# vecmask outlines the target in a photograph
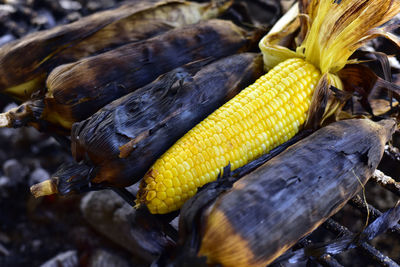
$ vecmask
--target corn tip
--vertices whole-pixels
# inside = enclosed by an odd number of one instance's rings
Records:
[[[51,178],[40,183],[31,186],[30,190],[32,194],[35,198],[38,198],[43,196],[50,195],[58,193],[58,191],[56,183]]]
[[[9,116],[7,116],[7,113],[1,113],[0,116],[0,128],[10,127],[11,123],[9,119]]]

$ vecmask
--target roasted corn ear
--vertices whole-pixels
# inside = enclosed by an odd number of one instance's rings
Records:
[[[32,192],[37,196],[59,192],[60,194],[77,193],[97,189],[128,186],[135,183],[141,179],[152,163],[189,129],[239,92],[242,88],[251,83],[262,74],[263,64],[261,54],[249,53],[243,53],[224,58],[211,63],[205,60],[188,64],[162,76],[154,82],[108,104],[89,118],[73,125],[71,136],[73,154],[78,163],[63,166],[52,176],[51,180],[32,187]],[[52,193],[48,191],[49,184],[54,185]]]
[[[158,159],[143,178],[137,197],[138,205],[145,204],[152,213],[166,213],[179,209],[185,201],[194,195],[199,187],[216,179],[228,164],[232,170],[242,166],[294,136],[306,123],[315,127],[337,111],[342,105],[328,89],[332,86],[342,90],[344,86],[337,73],[348,63],[351,54],[366,41],[375,37],[379,32],[372,29],[387,21],[400,11],[400,2],[387,0],[375,1],[364,1],[344,0],[342,1],[312,1],[308,8],[310,26],[304,39],[295,52],[273,43],[275,32],[267,36],[259,43],[264,55],[264,63],[270,71],[191,130]],[[276,53],[277,49],[284,52]]]
[[[15,121],[23,121],[44,130],[54,125],[69,131],[73,123],[87,118],[108,103],[151,82],[160,75],[186,63],[206,58],[212,58],[216,59],[247,50],[258,41],[260,36],[258,32],[248,32],[229,21],[219,20],[210,20],[170,31],[139,43],[129,44],[102,54],[80,60],[76,62],[60,66],[51,72],[47,80],[48,91],[43,100],[35,100],[23,105],[24,109],[17,108],[2,116],[7,118],[10,125]],[[29,112],[20,112],[20,110]]]
[[[49,72],[58,65],[75,61],[130,42],[134,42],[148,38],[173,28],[196,23],[200,21],[216,17],[223,12],[231,5],[231,1],[213,1],[203,4],[192,2],[176,0],[163,0],[161,1],[137,1],[126,4],[114,10],[100,12],[73,23],[48,30],[34,33],[14,42],[4,45],[0,50],[0,92],[11,96],[21,101],[30,100],[34,92],[45,89],[45,80]]]
[[[244,165],[294,136],[306,119],[306,113],[311,102],[312,93],[320,77],[320,73],[314,66],[299,58],[295,58],[283,62],[246,89],[199,124],[182,138],[159,160],[155,163],[147,174],[143,183],[146,194],[138,196],[140,200],[145,200],[150,211],[154,213],[165,213],[169,211],[178,209],[186,200],[195,194],[197,188],[216,179],[226,165],[230,165],[232,170]]]
[[[277,156],[234,183],[232,187],[214,199],[210,199],[206,188],[181,210],[180,229],[187,229],[181,236],[182,241],[199,240],[191,244],[199,257],[206,256],[210,265],[218,264],[222,266],[266,266],[292,246],[303,237],[310,233],[336,212],[363,187],[378,165],[383,154],[385,143],[389,141],[396,128],[396,121],[386,120],[376,123],[368,119],[354,119],[333,123],[317,131],[310,136],[298,142]],[[200,219],[193,221],[193,213]]]

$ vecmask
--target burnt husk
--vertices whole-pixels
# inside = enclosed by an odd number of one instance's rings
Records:
[[[270,263],[304,236],[320,225],[325,220],[338,211],[366,182],[379,163],[386,143],[394,131],[395,123],[391,120],[375,123],[369,120],[349,120],[335,123],[323,128],[294,145],[253,172],[245,176],[234,184],[233,188],[222,194],[207,208],[200,208],[198,212],[201,219],[194,222],[186,221],[181,216],[181,225],[195,224],[194,231],[181,237],[180,243],[184,244],[186,239],[199,241],[192,246],[200,248],[198,255],[207,256],[209,263],[240,266],[246,265],[257,266],[264,266]],[[186,209],[196,206],[191,202],[191,207],[184,206],[181,215],[187,213]]]
[[[107,105],[88,119],[73,125],[71,137],[74,157],[79,161],[84,160],[89,168],[93,168],[92,175],[89,180],[92,189],[105,188],[111,186],[121,187],[130,185],[140,180],[152,163],[176,141],[195,125],[232,97],[262,74],[263,68],[262,59],[259,54],[245,53],[224,58],[199,69],[204,62],[193,63],[173,71],[161,77],[154,82]],[[72,173],[68,173],[59,183],[70,183],[70,187],[74,187],[69,179]],[[74,192],[87,191],[80,186],[74,188]],[[71,165],[68,169],[73,172],[75,166]],[[64,191],[59,188],[60,193],[69,193]],[[86,176],[79,179],[85,180]],[[75,172],[77,176],[81,172]]]
[[[193,61],[211,57],[215,59],[234,54],[240,51],[247,51],[258,39],[259,31],[253,35],[247,32],[228,21],[216,20],[208,21],[174,30],[139,43],[126,45],[103,54],[58,67],[51,73],[47,81],[49,91],[44,100],[45,106],[42,116],[43,121],[49,121],[56,124],[60,124],[67,128],[74,122],[80,121],[91,115],[106,104],[149,83],[162,74],[182,65]]]
[[[203,19],[215,17],[229,6],[229,1],[222,1],[221,5],[193,3],[179,0],[159,0],[155,1],[135,1],[124,5],[116,9],[97,13],[70,24],[57,27],[52,29],[31,34],[21,39],[5,45],[0,50],[0,91],[11,95],[20,100],[30,99],[33,91],[44,89],[46,76],[54,68],[59,65],[75,61],[85,57],[103,52],[130,42],[135,42],[146,39],[176,27],[198,22]],[[22,86],[19,90],[7,90],[16,86]]]

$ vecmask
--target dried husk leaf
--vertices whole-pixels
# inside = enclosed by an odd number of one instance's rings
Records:
[[[371,83],[373,86],[376,82],[375,77],[369,80],[362,76],[372,76],[370,69],[360,67],[359,70],[362,70],[357,77],[353,77],[344,73],[351,71],[350,68],[343,71],[344,66],[350,63],[357,64],[362,63],[356,59],[348,59],[357,49],[367,41],[378,36],[385,36],[385,33],[393,42],[396,38],[390,38],[390,33],[386,32],[389,27],[379,29],[375,28],[391,19],[394,15],[400,11],[400,2],[396,0],[394,1],[367,1],[347,0],[345,1],[314,1],[303,9],[307,11],[307,20],[312,24],[302,25],[310,29],[309,30],[301,46],[297,48],[297,52],[304,55],[306,60],[319,67],[322,73],[328,76],[328,82],[323,81],[315,92],[308,116],[306,127],[316,127],[318,123],[321,124],[328,118],[335,114],[332,120],[338,120],[338,115],[346,100],[350,99],[351,94],[338,92],[333,95],[332,91],[321,87],[322,84],[332,89],[331,85],[340,90],[344,89],[348,92],[371,90]],[[369,106],[363,97],[364,107]],[[353,80],[363,78],[357,82]],[[319,108],[318,101],[322,101]]]
[[[347,80],[342,82],[340,77],[337,73],[344,68],[347,63],[360,64],[356,59],[348,59],[357,49],[367,41],[378,36],[386,37],[398,45],[400,39],[389,32],[395,28],[392,24],[381,28],[375,28],[389,20],[400,11],[400,0],[387,0],[371,1],[361,0],[323,1],[315,0],[311,2],[304,0],[299,2],[299,16],[292,10],[288,12],[280,22],[260,42],[260,48],[263,53],[265,64],[267,70],[284,60],[294,57],[304,58],[319,68],[323,76],[315,91],[305,127],[317,127],[329,118],[336,120],[341,108],[350,97],[348,93],[337,91],[345,89],[349,92],[360,90]],[[300,24],[300,31],[297,37],[297,42],[303,42],[297,47],[296,52],[279,45],[282,40],[297,29]],[[282,31],[284,25],[287,27]]]
[[[379,97],[379,92],[384,89],[385,90],[393,93],[393,95],[399,102],[400,98],[400,86],[385,80],[377,76],[372,70],[365,66],[360,64],[352,64],[348,65],[338,73],[339,77],[343,81],[344,85],[344,90],[352,93],[356,92],[360,97],[359,101],[364,110],[371,114],[376,116],[381,115],[383,111],[376,110],[377,112],[376,114],[371,105],[371,101],[377,101]],[[384,98],[380,100],[385,101]]]
[[[308,114],[305,124],[305,128],[317,129],[324,121],[332,115],[336,113],[335,118],[340,111],[340,109],[351,96],[351,94],[341,91],[343,90],[343,86],[342,82],[338,76],[334,74],[329,73],[325,73],[321,78],[317,86],[313,95]]]
[[[382,99],[374,99],[369,101],[372,111],[373,115],[376,116],[380,116],[385,114],[390,111],[395,107],[397,107],[399,103],[398,102],[394,102],[394,103],[388,100]]]
[[[274,67],[274,66],[287,59],[295,57],[301,57],[295,52],[285,47],[282,43],[285,39],[288,36],[295,32],[298,28],[300,24],[300,20],[298,18],[298,6],[296,3],[274,26],[267,35],[264,36],[259,43],[259,47],[263,54],[264,63],[264,67],[266,71]]]
[[[400,12],[400,1],[396,0],[377,0],[375,1],[361,0],[322,1],[312,1],[313,13],[309,17],[311,20],[311,27],[302,45],[297,49],[299,53],[304,53],[306,59],[319,67],[322,73],[330,72],[334,74],[345,66],[349,57],[361,46],[367,41],[376,37],[380,32],[374,28],[388,21],[395,15]]]

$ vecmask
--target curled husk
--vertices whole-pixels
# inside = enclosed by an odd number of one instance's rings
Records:
[[[355,59],[348,59],[355,51],[368,41],[379,36],[385,37],[399,46],[400,39],[388,31],[394,27],[390,25],[379,28],[375,28],[388,21],[395,15],[400,12],[400,0],[380,0],[376,1],[360,0],[325,1],[313,0],[309,2],[304,0],[299,3],[299,14],[297,6],[293,7],[260,42],[259,46],[263,54],[265,69],[269,69],[288,58],[297,57],[303,58],[319,68],[322,74],[321,79],[315,91],[305,126],[315,128],[322,124],[325,120],[333,115],[335,119],[349,96],[344,90],[352,92],[356,89],[352,80],[347,74],[340,74],[349,70],[344,67],[349,64],[353,65],[360,63]],[[297,47],[295,51],[288,48],[283,45],[285,38],[297,30],[300,24],[301,28],[296,40]],[[383,87],[383,82],[377,78],[373,81],[379,80],[379,84],[368,84],[372,88],[378,86],[394,91],[399,90],[396,86],[386,83]],[[358,72],[362,72],[366,70],[361,66]],[[340,78],[346,76],[345,80]]]

